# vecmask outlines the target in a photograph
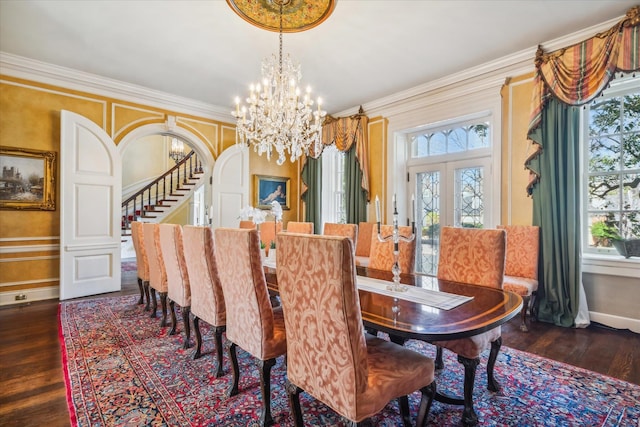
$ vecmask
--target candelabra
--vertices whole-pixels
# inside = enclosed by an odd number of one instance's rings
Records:
[[[394,210],[393,215],[393,230],[391,235],[382,237],[381,232],[379,198],[376,195],[377,238],[381,242],[392,240],[394,245],[393,256],[394,254],[394,263],[391,270],[393,277],[393,284],[386,286],[388,290],[396,292],[405,292],[408,288],[404,285],[400,284],[400,276],[401,270],[399,264],[399,241],[408,242],[414,241],[415,235],[415,222],[412,220],[412,234],[409,236],[402,236],[399,234],[398,223],[398,215],[395,194],[393,197],[393,206]]]

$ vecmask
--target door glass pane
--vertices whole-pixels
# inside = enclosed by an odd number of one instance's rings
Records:
[[[484,181],[483,183],[484,174],[483,167],[470,167],[470,168],[455,169],[454,225],[458,227],[483,228],[484,224]]]
[[[432,172],[425,172],[416,174],[417,190],[417,199],[418,213],[416,225],[419,240],[416,242],[417,258],[416,272],[431,275],[436,275],[438,260],[439,235],[440,221],[440,204],[441,174],[437,171]]]

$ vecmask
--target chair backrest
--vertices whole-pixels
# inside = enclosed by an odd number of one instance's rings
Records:
[[[273,313],[268,294],[260,253],[258,234],[257,230],[222,228],[217,228],[215,232],[216,256],[220,281],[223,291],[226,309],[227,322],[226,329],[227,338],[257,358],[261,358],[268,341],[273,338],[274,322]]]
[[[215,246],[211,227],[190,226],[186,224],[183,228],[184,254],[190,281],[191,295],[191,311],[193,315],[214,326],[222,326],[226,324],[226,316],[223,292],[220,282],[215,254]]]
[[[184,254],[182,229],[180,225],[176,224],[158,224],[159,242],[159,247],[156,249],[162,254],[162,258],[164,262],[167,279],[168,298],[182,307],[187,307],[191,305],[191,299],[190,282],[186,266]]]
[[[506,232],[506,250],[505,275],[509,276],[522,277],[537,280],[538,276],[538,266],[540,247],[539,235],[540,231],[540,226],[518,225],[512,225],[506,226],[502,225],[498,225],[497,229],[504,229]]]
[[[358,232],[358,226],[355,224],[328,223],[327,223],[325,223],[323,230],[323,235],[339,236],[346,237],[350,238],[354,244],[354,249],[357,240]]]
[[[131,225],[131,231],[132,241],[136,254],[137,276],[144,281],[149,281],[149,269],[146,248],[144,244],[143,223],[138,221],[134,221],[130,223]]]
[[[371,249],[371,237],[374,231],[375,223],[369,222],[359,222],[358,229],[356,245],[356,256],[365,257],[369,257]]]
[[[239,224],[239,228],[248,229],[254,229],[256,228],[256,224],[253,221],[249,220],[241,220]]]
[[[439,259],[437,277],[441,279],[498,288],[502,288],[504,274],[506,239],[504,230],[492,229],[481,229],[450,227],[442,227],[440,234]]]
[[[392,239],[384,242],[380,242],[377,235],[377,228],[375,228],[371,235],[371,251],[369,257],[370,259],[368,267],[381,270],[391,270],[394,262],[393,250],[394,246]],[[415,258],[416,238],[409,242],[403,241],[399,241],[399,256],[398,263],[402,273],[413,273],[415,270]],[[389,225],[381,225],[380,233],[382,237],[390,236],[393,232],[393,226]],[[399,235],[407,237],[412,234],[412,228],[409,226],[398,226]]]
[[[354,243],[348,238],[336,236],[308,236],[282,233],[277,236],[279,256],[282,260],[313,259],[318,261],[302,268],[295,262],[278,264],[277,279],[284,314],[287,343],[287,377],[294,384],[342,414],[355,414],[356,394],[366,391],[368,371],[366,343],[362,323],[354,260]],[[329,324],[332,333],[326,333]],[[317,257],[317,253],[322,253],[323,257]]]
[[[266,221],[260,224],[259,229],[260,233],[259,236],[260,240],[265,244],[266,251],[268,255],[271,244],[271,242],[275,242],[275,237],[278,232],[282,231],[282,222],[278,221],[277,223],[273,221]]]
[[[287,223],[287,227],[286,231],[289,232],[307,234],[314,234],[314,223],[310,222],[300,222],[290,221]]]
[[[159,231],[158,224],[152,223],[143,223],[143,235],[144,243],[147,255],[149,270],[149,285],[159,292],[167,292],[167,280],[164,262],[161,253],[157,251],[156,239],[159,238],[158,233]]]

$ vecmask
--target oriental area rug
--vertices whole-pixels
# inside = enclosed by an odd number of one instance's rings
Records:
[[[214,378],[214,335],[202,321],[204,357],[193,361],[193,348],[183,350],[183,325],[179,322],[177,335],[168,335],[170,327],[160,328],[158,318],[152,319],[137,302],[138,296],[130,295],[60,303],[59,328],[71,422],[72,426],[257,426],[261,405],[259,373],[253,358],[238,348],[241,377],[238,395],[228,399],[225,393],[232,376],[225,350],[224,377]],[[474,402],[480,426],[640,426],[640,386],[503,346],[495,368],[496,377],[503,387],[497,394],[486,390],[486,353],[482,356],[476,379]],[[286,372],[283,358],[279,358],[272,371],[272,412],[276,426],[293,426],[284,385]],[[300,397],[306,426],[343,426],[346,421],[324,405],[303,392]],[[437,389],[462,396],[463,371],[455,356],[445,350],[445,369],[436,374]],[[459,426],[462,407],[434,402],[428,420],[430,426]],[[374,426],[402,426],[395,400],[371,421]],[[406,345],[434,358],[434,346],[411,339]],[[415,421],[420,393],[410,395],[411,413]]]

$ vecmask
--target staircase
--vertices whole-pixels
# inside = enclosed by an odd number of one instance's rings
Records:
[[[131,222],[135,221],[159,223],[177,207],[187,201],[203,176],[202,164],[195,152],[191,151],[186,157],[173,167],[122,202],[122,210],[121,227],[123,250],[123,258],[129,251],[124,249],[131,246]]]

